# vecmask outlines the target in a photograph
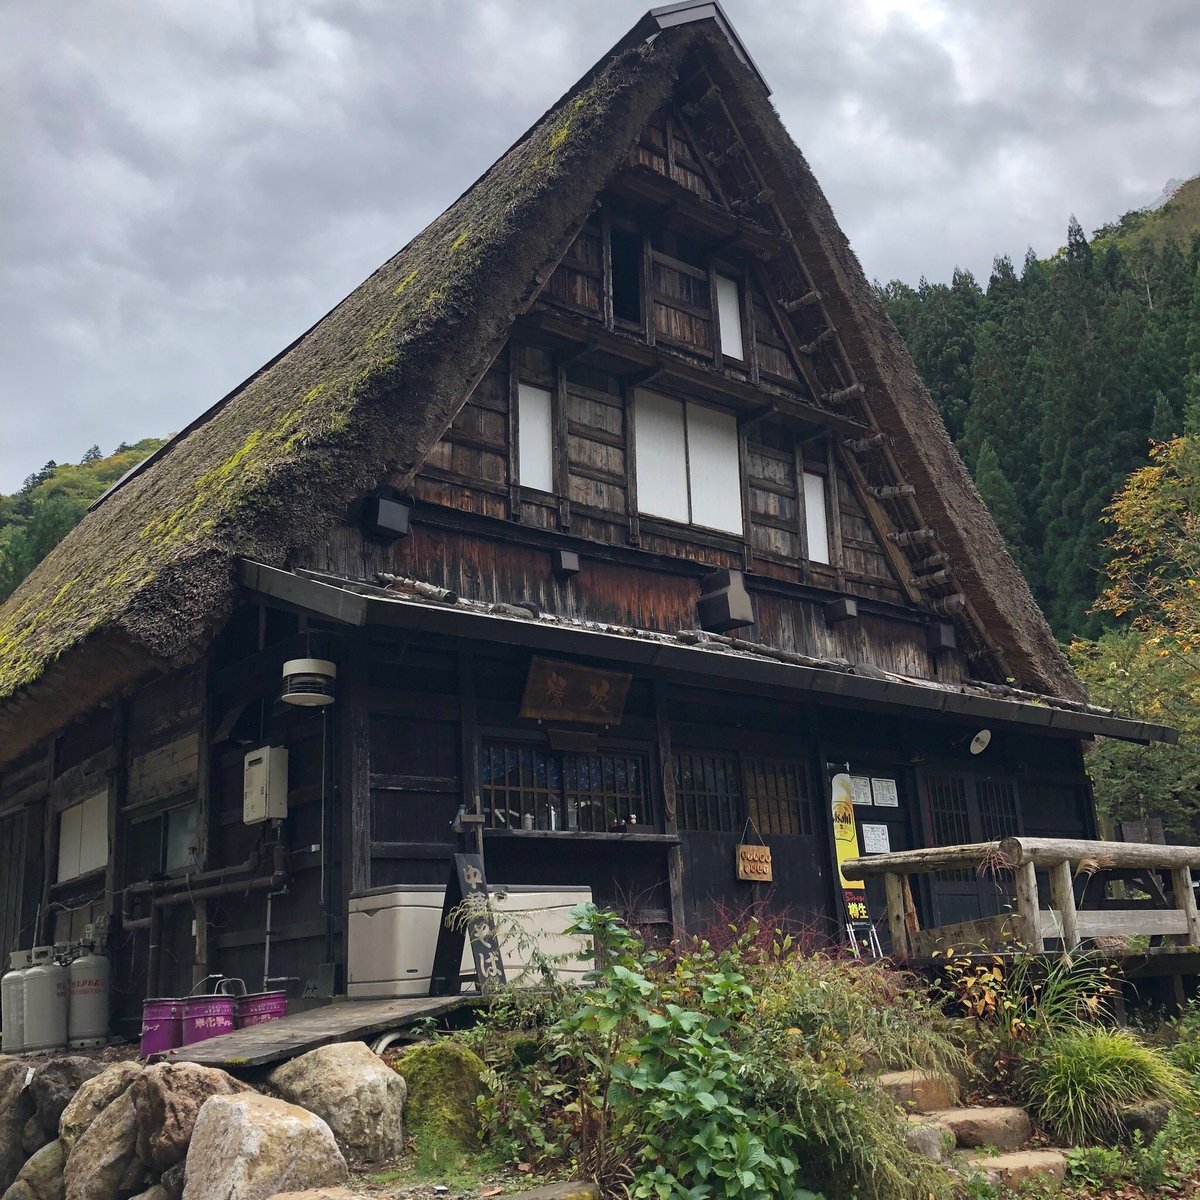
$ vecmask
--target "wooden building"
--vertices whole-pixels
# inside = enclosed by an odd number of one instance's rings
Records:
[[[1172,731],[1089,707],[814,178],[770,103],[768,88],[718,4],[692,2],[650,12],[438,219],[305,334],[113,488],[0,610],[0,949],[78,938],[89,920],[110,919],[119,1017],[132,1021],[143,996],[182,994],[209,972],[288,979],[293,996],[327,996],[343,990],[349,897],[374,886],[446,883],[451,854],[466,841],[483,845],[490,880],[511,885],[580,884],[647,924],[694,928],[757,901],[834,936],[844,920],[833,855],[830,771],[860,780],[859,832],[893,850],[1016,835],[1094,836],[1094,817],[1082,748],[1093,735],[1171,740]],[[286,821],[243,822],[246,752],[270,745],[289,750]],[[940,922],[995,910],[996,886],[967,871],[933,875],[919,901]],[[336,663],[333,704],[308,707],[281,701],[282,664],[303,657]],[[737,879],[738,844],[770,846],[772,883]]]

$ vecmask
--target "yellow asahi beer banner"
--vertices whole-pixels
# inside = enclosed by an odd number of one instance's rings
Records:
[[[853,923],[869,922],[864,883],[860,880],[850,881],[842,873],[842,863],[859,856],[859,850],[853,799],[853,789],[851,777],[848,773],[841,772],[832,776],[832,811],[836,858],[840,882],[849,920]]]

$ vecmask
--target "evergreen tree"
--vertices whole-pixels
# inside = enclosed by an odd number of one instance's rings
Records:
[[[998,458],[989,441],[984,440],[980,446],[975,473],[975,482],[981,496],[991,512],[1010,552],[1022,570],[1026,570],[1028,551],[1024,543],[1021,526],[1022,522],[1022,508],[1016,491],[1002,469]]]

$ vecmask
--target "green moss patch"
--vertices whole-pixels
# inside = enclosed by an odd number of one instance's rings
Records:
[[[403,1054],[393,1065],[407,1082],[406,1120],[415,1140],[418,1158],[434,1156],[444,1164],[466,1152],[478,1149],[480,1142],[478,1102],[483,1094],[484,1063],[478,1054],[449,1039],[420,1043]]]

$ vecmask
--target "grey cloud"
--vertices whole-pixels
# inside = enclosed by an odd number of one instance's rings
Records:
[[[297,335],[457,196],[640,15],[647,0],[570,5],[550,0],[258,0],[110,1],[103,5],[0,6],[0,102],[7,126],[0,150],[0,490],[9,490],[47,458],[77,459],[87,447],[177,429]],[[870,275],[943,278],[958,264],[986,277],[993,253],[1049,252],[1061,242],[1072,210],[1089,228],[1155,196],[1166,178],[1200,172],[1200,18],[1191,0],[1161,0],[1137,8],[1113,0],[955,3],[951,0],[859,0],[833,5],[727,0],[727,9],[775,90],[775,103],[820,178]]]

